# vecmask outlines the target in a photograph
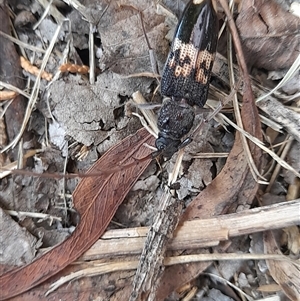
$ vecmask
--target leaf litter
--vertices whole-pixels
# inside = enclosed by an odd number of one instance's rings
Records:
[[[147,97],[153,90],[153,80],[142,78],[129,79],[124,76],[151,70],[147,49],[138,15],[132,10],[118,8],[114,2],[109,6],[105,3],[101,3],[101,9],[95,10],[93,6],[89,11],[93,19],[99,21],[99,29],[102,45],[103,55],[99,64],[100,69],[109,70],[98,75],[95,86],[90,86],[87,78],[77,75],[69,75],[53,82],[48,90],[43,82],[40,87],[40,98],[37,104],[40,116],[32,115],[30,125],[33,131],[45,133],[38,137],[38,143],[47,141],[47,131],[42,113],[49,119],[49,108],[54,119],[61,123],[68,136],[68,144],[74,143],[75,147],[69,150],[70,157],[68,171],[73,172],[84,170],[95,160],[95,154],[102,154],[119,140],[136,131],[139,125],[131,119],[122,115],[122,107],[134,91],[141,90]],[[185,191],[182,198],[189,205],[181,219],[205,218],[227,212],[233,212],[250,208],[258,186],[253,180],[252,175],[247,172],[247,162],[237,133],[234,146],[230,153],[225,166],[215,178],[218,161],[194,167],[188,154],[184,160],[182,173],[188,170],[186,178],[191,185],[191,192]],[[69,221],[72,214],[65,215],[66,210],[61,207],[63,179],[50,185],[58,180],[28,179],[18,176],[12,176],[17,180],[12,188],[11,179],[2,182],[1,199],[8,200],[2,193],[14,189],[13,205],[8,201],[3,203],[5,207],[25,211],[42,211],[64,217],[65,222],[54,225],[53,232],[60,228],[70,229],[79,222]],[[150,205],[149,216],[143,221],[135,210],[140,207],[141,212],[147,212],[147,204],[158,200],[162,190],[155,184],[152,195],[147,191],[131,192],[117,214],[118,222],[130,227],[137,227],[141,225],[151,225],[155,210],[155,205]],[[125,271],[97,278],[99,289],[91,291],[93,281],[86,278],[81,286],[83,297],[92,294],[113,300],[122,300],[130,294],[130,284],[133,278],[133,273]],[[160,70],[163,65],[168,49],[168,41],[163,38],[168,31],[164,23],[164,17],[155,15],[154,4],[127,3],[136,6],[143,11],[146,31],[150,38],[150,42],[156,49]],[[157,293],[160,300],[173,292],[173,298],[178,298],[174,292],[180,285],[193,279],[209,264],[196,264],[182,265],[167,268]],[[96,209],[89,221],[84,214],[91,213],[95,206],[100,206],[97,201],[78,204],[74,193],[74,207],[82,217],[73,235],[68,240],[70,245],[69,250],[66,243],[61,244],[70,251],[75,241],[82,243],[82,238],[75,233],[88,223],[92,230],[97,223],[95,214],[103,214],[102,209]],[[217,122],[211,122],[199,137],[200,141],[191,144],[190,148],[197,147],[199,151],[209,148],[209,153],[218,147],[218,151],[227,151],[231,147],[227,145],[220,149],[222,141],[210,143],[206,148],[205,144],[214,133],[222,137],[226,132],[219,127]],[[35,161],[42,160],[46,172],[59,173],[64,170],[64,157],[60,158],[59,151],[47,146]],[[86,35],[89,31],[87,26],[76,27],[77,35],[71,48],[70,57],[76,64],[80,58],[77,52],[88,45]],[[281,170],[281,176],[290,180],[275,180],[270,191],[274,196],[287,191],[285,185],[292,183],[297,186],[297,180],[292,173]],[[55,50],[46,68],[53,71],[61,60],[65,42],[57,43]],[[90,149],[85,165],[81,162],[77,164],[74,154],[80,149],[80,143],[87,145]],[[113,159],[109,162],[103,162],[103,169],[110,169],[117,165],[121,154],[111,154]],[[285,282],[273,272],[275,279],[288,296],[293,296],[293,287],[286,288]],[[37,42],[33,45],[42,46],[36,32],[29,31],[22,34]],[[276,152],[278,143],[284,143],[282,134],[278,132],[272,144]],[[73,191],[77,181],[69,178],[65,187],[69,193]],[[154,174],[165,182],[167,175],[156,167]],[[47,284],[37,288],[38,298],[42,298],[47,289]],[[82,253],[78,244],[77,257],[61,259],[64,264],[70,263]],[[240,280],[243,276],[239,269],[245,269],[245,265],[241,265],[235,268]],[[108,222],[117,208],[105,210],[110,217],[104,219]],[[197,183],[193,184],[196,176],[194,174],[197,169],[203,170],[203,176],[197,175]],[[228,247],[220,245],[214,252],[224,252]],[[66,300],[66,294],[70,294],[70,290],[56,294]],[[73,19],[81,19],[80,14],[73,9]],[[247,253],[247,238],[240,243]],[[120,185],[125,184],[122,178],[111,182]],[[231,248],[239,245],[234,239],[230,239]],[[244,118],[243,122],[253,123],[252,117]],[[42,122],[34,127],[34,118],[38,118]],[[101,235],[99,228],[95,233],[94,241]],[[94,183],[90,177],[80,183]],[[198,190],[203,190],[195,200],[193,196]],[[27,223],[37,228],[35,219]],[[31,265],[32,270],[37,278],[41,277]],[[247,274],[248,279],[256,274],[252,271]],[[186,183],[185,177],[181,176],[180,183]],[[61,39],[71,33],[66,30],[65,35],[60,35]],[[72,267],[68,267],[64,273],[72,272]],[[35,293],[33,289],[27,296],[33,297]],[[289,199],[294,199],[300,196],[296,193]],[[30,149],[32,142],[23,145]],[[81,193],[79,188],[86,184],[80,184],[76,194]],[[85,249],[92,241],[86,240]],[[297,142],[293,142],[293,148],[297,149]],[[291,159],[290,164],[299,170]],[[79,286],[76,280],[71,286]],[[50,96],[48,100],[46,93],[50,90]],[[40,6],[38,10],[42,15],[43,10]],[[201,285],[198,283],[198,291],[201,292]],[[71,213],[75,210],[69,204]],[[54,253],[61,249],[55,247]],[[51,270],[55,270],[56,266],[52,265]],[[46,264],[40,256],[40,262]],[[234,274],[227,272],[226,267],[223,273]],[[25,205],[21,200],[28,200]],[[117,228],[116,224],[109,227]],[[36,4],[30,8],[36,9]],[[39,192],[37,198],[34,192]],[[76,24],[83,24],[82,20]]]

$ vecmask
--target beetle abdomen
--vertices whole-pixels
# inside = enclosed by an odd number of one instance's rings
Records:
[[[162,95],[179,99],[185,99],[191,105],[196,105],[203,107],[207,99],[208,88],[209,88],[210,75],[214,60],[217,45],[218,29],[218,21],[216,13],[210,0],[199,1],[193,0],[187,4],[181,19],[177,27],[171,48],[164,69],[161,81],[161,91]]]

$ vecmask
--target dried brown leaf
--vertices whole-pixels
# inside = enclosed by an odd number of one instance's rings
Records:
[[[289,68],[295,60],[299,54],[300,48],[299,38],[300,26],[300,19],[282,8],[274,1],[253,0],[241,1],[241,8],[236,22],[240,33],[247,62],[252,65],[269,70],[275,70],[285,68]]]
[[[299,228],[296,226],[293,226],[283,229],[287,236],[287,247],[290,252],[295,255],[299,255],[300,253],[300,237]]]
[[[146,130],[141,129],[134,135],[128,137],[113,147],[96,162],[87,173],[95,174],[103,171],[107,171],[96,177],[88,177],[83,179],[77,187],[73,195],[74,203],[75,207],[80,215],[81,220],[71,237],[42,256],[30,264],[2,275],[0,279],[0,289],[1,291],[0,300],[4,300],[22,293],[39,284],[57,273],[76,259],[84,252],[92,246],[95,242],[104,232],[118,207],[138,178],[146,168],[151,160],[139,161],[137,159],[146,157],[152,150],[144,146],[144,143],[153,144],[153,137],[148,134]],[[118,165],[123,166],[130,163],[134,164],[128,168],[120,168],[120,171],[108,175],[107,172]]]

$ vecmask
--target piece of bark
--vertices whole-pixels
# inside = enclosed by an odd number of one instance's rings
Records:
[[[168,191],[161,197],[162,205],[152,225],[149,230],[142,253],[139,260],[139,263],[133,283],[133,289],[129,301],[144,300],[155,300],[155,294],[159,281],[162,276],[164,269],[163,259],[167,246],[168,240],[173,237],[173,233],[176,228],[179,221],[182,210],[182,203],[178,200],[172,197]]]

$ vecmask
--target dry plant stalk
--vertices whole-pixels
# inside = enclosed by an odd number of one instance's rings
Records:
[[[177,250],[180,255],[188,246],[195,250],[203,247],[219,245],[220,240],[224,241],[237,236],[269,230],[282,228],[289,225],[297,224],[300,199],[252,209],[237,213],[214,217],[206,220],[197,220],[187,221],[176,231],[174,239],[171,240],[167,250]],[[150,228],[144,227],[125,229],[120,229],[108,230],[96,244],[91,248],[76,262],[76,267],[81,266],[82,268],[62,277],[51,285],[47,295],[55,290],[63,284],[71,281],[77,279],[99,275],[116,271],[135,270],[138,266],[138,261],[132,260],[132,256],[140,254],[142,245],[144,245],[148,231],[155,231],[152,225]],[[193,254],[168,257],[163,259],[164,266],[212,260],[248,260],[250,259],[255,260],[270,259],[297,267],[297,262],[292,260],[288,257],[281,254],[243,254],[231,253],[221,254],[215,253],[213,254]],[[113,258],[124,255],[123,261],[100,261],[109,258]],[[157,250],[161,241],[153,237],[157,243]],[[157,271],[154,271],[153,276],[154,278]],[[198,230],[203,228],[203,232]],[[148,260],[148,264],[152,264]]]
[[[13,91],[0,91],[0,101],[8,100],[11,99],[15,98],[18,94],[17,92]]]
[[[221,241],[225,241],[234,237],[270,230],[279,229],[299,224],[299,219],[298,214],[300,207],[300,199],[296,199],[291,201],[255,208],[236,213],[213,217],[205,219],[197,219],[185,222],[175,231],[174,238],[169,242],[167,250],[178,251],[186,250],[188,245],[190,250],[196,250],[200,248],[211,247],[218,245]],[[143,246],[150,228],[146,227],[140,227],[138,228],[132,228],[113,230],[109,230],[88,250],[82,255],[79,261],[83,261],[100,260],[105,258],[121,256],[123,254],[134,255],[138,254],[142,251],[141,246]]]
[[[62,64],[59,68],[60,71],[63,72],[67,72],[76,73],[85,74],[89,73],[90,68],[88,66],[84,65],[80,65],[68,63],[64,64]]]
[[[22,68],[26,71],[33,75],[38,76],[40,69],[33,65],[26,59],[22,56],[20,58],[20,63]],[[45,71],[44,70],[41,74],[41,78],[42,78],[48,81],[51,81],[53,76],[52,74]]]

